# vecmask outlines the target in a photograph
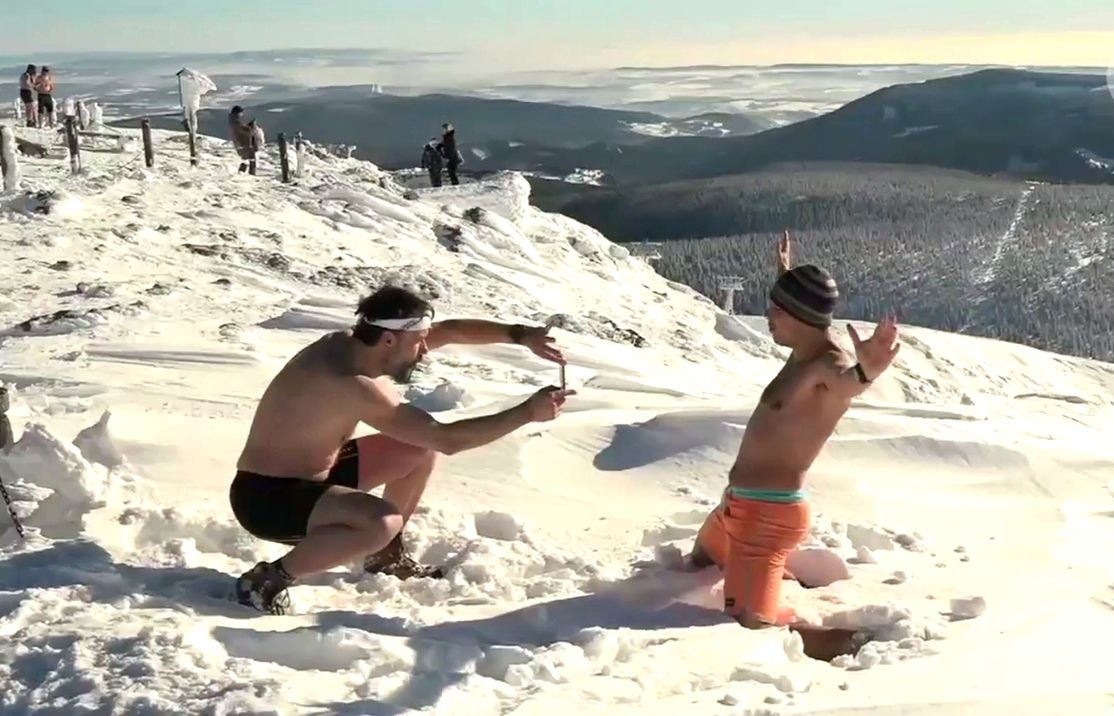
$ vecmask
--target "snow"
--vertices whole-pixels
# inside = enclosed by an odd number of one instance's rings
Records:
[[[723,615],[720,573],[675,571],[709,510],[717,504],[749,413],[786,354],[769,340],[762,317],[731,316],[583,225],[530,207],[528,182],[507,172],[468,185],[413,191],[368,163],[307,150],[296,184],[277,181],[275,147],[266,147],[259,178],[237,174],[237,156],[225,141],[202,137],[202,166],[191,169],[181,134],[156,131],[159,164],[149,172],[135,154],[91,153],[77,178],[60,159],[25,159],[24,188],[0,201],[0,380],[9,390],[17,444],[0,459],[0,473],[29,532],[24,544],[0,515],[0,713],[350,713],[527,714],[584,711],[630,714],[949,711],[960,713],[1100,713],[1109,706],[1109,660],[1103,646],[1113,638],[1114,456],[1107,436],[1114,417],[1114,366],[1010,344],[911,327],[894,369],[853,405],[809,477],[812,531],[789,561],[797,579],[782,583],[783,602],[811,622],[871,630],[876,639],[830,664],[805,658],[800,637],[783,629],[747,632]],[[226,493],[256,400],[280,364],[321,332],[349,324],[356,298],[389,279],[432,297],[440,317],[475,316],[553,325],[578,393],[560,419],[444,460],[404,538],[417,557],[446,567],[444,580],[365,576],[357,565],[339,568],[294,587],[290,616],[262,616],[230,600],[233,576],[283,550],[247,536],[231,516]],[[403,394],[446,421],[493,412],[556,380],[554,367],[510,345],[440,350]]]
[[[606,174],[603,170],[595,169],[577,168],[571,173],[563,177],[550,174],[535,172],[523,172],[522,175],[533,176],[553,181],[561,181],[573,184],[585,184],[599,186],[603,186]]]
[[[668,122],[653,123],[639,122],[627,122],[626,125],[627,129],[633,133],[658,138],[682,136],[683,133],[677,128]]]
[[[1088,165],[1094,168],[1114,173],[1114,160],[1103,156],[1084,148],[1078,148],[1075,153],[1082,158]]]
[[[894,138],[902,138],[931,131],[939,128],[939,125],[929,125],[925,126],[914,126],[906,128],[900,132],[893,135]]]
[[[13,192],[19,189],[21,182],[21,174],[18,157],[15,147],[15,137],[10,127],[4,126],[0,128],[2,134],[3,154],[0,158],[3,168],[2,185],[4,192]]]

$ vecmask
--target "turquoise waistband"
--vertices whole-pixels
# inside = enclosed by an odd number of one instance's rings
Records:
[[[748,499],[767,502],[786,503],[797,503],[805,500],[807,494],[802,490],[789,491],[779,490],[752,489],[733,486],[729,486],[726,491],[730,496],[742,499]]]

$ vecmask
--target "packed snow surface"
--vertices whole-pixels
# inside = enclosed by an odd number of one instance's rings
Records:
[[[156,132],[157,166],[149,171],[134,152],[89,152],[83,176],[70,176],[63,155],[21,159],[23,187],[0,196],[0,380],[10,388],[17,444],[0,459],[0,473],[29,532],[24,543],[0,516],[0,713],[617,714],[991,714],[1110,713],[1114,685],[1107,646],[1114,638],[1113,366],[1014,345],[908,327],[895,367],[854,404],[809,477],[813,532],[789,562],[799,581],[785,581],[782,600],[812,622],[870,630],[875,640],[831,664],[803,657],[799,638],[783,629],[748,632],[723,616],[720,574],[673,571],[720,494],[750,412],[787,354],[771,342],[761,318],[731,317],[582,224],[532,208],[524,178],[506,173],[475,184],[413,192],[371,164],[307,151],[297,183],[281,185],[273,155],[262,158],[259,178],[236,174],[236,155],[224,141],[201,138],[202,166],[190,168],[182,134]],[[358,297],[389,280],[413,287],[435,301],[439,315],[552,324],[578,393],[558,422],[528,426],[489,446],[444,460],[404,537],[417,557],[447,567],[444,581],[368,576],[352,564],[293,587],[293,615],[265,617],[230,600],[233,576],[283,549],[248,537],[233,519],[226,494],[256,401],[282,362],[323,332],[347,326]],[[502,410],[557,379],[557,368],[514,346],[450,347],[433,355],[404,394],[444,421]]]

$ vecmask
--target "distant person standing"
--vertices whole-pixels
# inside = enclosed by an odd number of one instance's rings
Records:
[[[241,160],[239,168],[239,173],[247,172],[251,167],[251,173],[255,174],[255,157],[251,147],[251,128],[245,123],[243,108],[235,105],[229,113],[229,126],[230,138]]]
[[[42,126],[44,122],[51,128],[56,126],[56,114],[53,96],[55,88],[55,83],[49,67],[44,66],[41,71],[35,83],[35,88],[38,94],[38,126]]]
[[[421,161],[422,168],[427,170],[429,174],[430,185],[433,187],[442,187],[443,158],[441,152],[441,145],[436,137],[432,137],[428,143],[424,146]]]
[[[249,143],[251,154],[249,173],[254,176],[256,173],[256,158],[262,151],[265,144],[265,136],[262,128],[254,118],[247,124],[250,132]]]
[[[459,179],[457,173],[457,169],[463,162],[463,158],[457,146],[457,142],[455,132],[453,125],[449,123],[442,124],[443,132],[441,145],[442,147],[442,153],[446,161],[446,166],[451,184],[454,185],[459,185]]]
[[[24,106],[26,113],[26,122],[28,127],[37,127],[37,105],[35,89],[37,68],[32,64],[28,64],[26,71],[20,76],[20,99]]]

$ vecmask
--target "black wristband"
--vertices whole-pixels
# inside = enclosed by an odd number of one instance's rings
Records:
[[[527,327],[522,324],[515,324],[509,327],[508,334],[512,341],[517,344],[521,343]]]
[[[861,383],[870,384],[872,381],[868,379],[860,363],[857,363],[853,366],[856,372]]]

